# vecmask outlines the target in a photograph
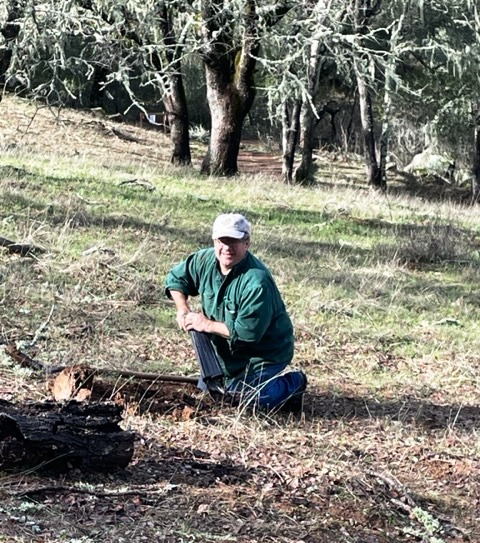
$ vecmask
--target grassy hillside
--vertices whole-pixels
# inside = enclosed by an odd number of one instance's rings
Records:
[[[190,252],[210,244],[210,226],[217,213],[232,210],[246,213],[254,226],[252,250],[271,267],[295,324],[297,344],[294,364],[308,372],[309,384],[302,416],[253,414],[214,404],[190,386],[157,386],[152,394],[127,399],[124,425],[139,434],[134,458],[127,470],[110,475],[73,472],[55,477],[35,472],[0,473],[0,542],[120,542],[124,541],[207,542],[442,542],[479,541],[480,467],[478,437],[479,410],[480,226],[479,210],[446,198],[443,187],[418,187],[394,177],[388,196],[372,192],[363,184],[361,164],[320,154],[317,185],[308,189],[284,185],[265,168],[275,157],[252,154],[242,163],[259,172],[228,179],[210,179],[197,174],[202,148],[194,145],[195,169],[173,169],[167,161],[169,142],[161,132],[120,125],[79,112],[49,110],[7,97],[0,104],[0,236],[45,249],[32,259],[0,249],[0,398],[16,402],[47,399],[51,396],[46,378],[19,366],[2,349],[11,342],[30,356],[48,365],[83,363],[98,367],[187,375],[197,373],[190,339],[176,329],[172,304],[164,297],[162,283],[167,270]],[[119,379],[113,383],[112,396],[132,385]]]

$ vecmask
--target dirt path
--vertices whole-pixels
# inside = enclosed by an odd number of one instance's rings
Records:
[[[243,142],[241,148],[238,159],[238,165],[240,173],[251,174],[261,174],[281,178],[282,171],[281,156],[281,151],[274,152],[270,151],[262,150],[262,144],[260,141],[248,140]]]

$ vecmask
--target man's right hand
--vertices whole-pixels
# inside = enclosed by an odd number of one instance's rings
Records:
[[[188,304],[187,297],[183,292],[174,290],[170,290],[170,294],[176,306],[177,311],[176,316],[176,320],[178,325],[181,330],[187,331],[185,320],[186,315],[191,312]]]
[[[186,326],[186,316],[188,315],[189,311],[185,310],[180,310],[182,311],[177,311],[176,320],[179,327],[181,329],[187,332],[188,330]]]

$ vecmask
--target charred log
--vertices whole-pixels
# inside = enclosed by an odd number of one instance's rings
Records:
[[[42,470],[66,471],[74,468],[91,471],[111,471],[126,467],[133,457],[135,433],[122,430],[120,426],[122,407],[111,403],[81,404],[73,401],[63,405],[53,402],[39,402],[29,403],[19,406],[0,399],[0,469],[9,471],[30,468]]]

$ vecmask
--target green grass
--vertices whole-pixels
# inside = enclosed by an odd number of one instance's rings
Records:
[[[480,360],[480,291],[480,221],[478,210],[454,202],[415,198],[399,189],[387,196],[370,191],[362,182],[361,165],[351,163],[349,184],[337,180],[326,162],[318,173],[334,183],[306,188],[282,185],[279,180],[260,175],[223,179],[204,178],[192,169],[172,169],[159,154],[158,135],[145,133],[152,143],[141,148],[99,135],[78,112],[64,112],[74,120],[59,129],[44,109],[36,115],[36,133],[18,132],[15,114],[32,107],[7,98],[0,104],[12,118],[0,117],[5,142],[17,142],[0,156],[0,236],[46,249],[37,258],[23,258],[0,249],[0,340],[15,343],[40,361],[53,364],[87,363],[93,366],[190,375],[197,372],[189,339],[176,328],[173,304],[164,297],[163,280],[170,267],[191,252],[211,244],[210,227],[216,215],[229,210],[244,212],[253,223],[253,251],[272,269],[296,328],[295,366],[303,367],[310,377],[304,415],[299,420],[255,415],[214,407],[209,411],[199,399],[191,411],[181,411],[182,391],[164,416],[152,412],[127,415],[126,422],[141,435],[133,466],[119,476],[72,474],[64,482],[73,486],[67,505],[48,494],[39,498],[39,508],[47,504],[39,534],[19,519],[9,525],[9,541],[142,541],[146,538],[170,541],[374,541],[378,542],[461,541],[461,532],[447,531],[443,517],[478,538],[474,508],[478,493],[478,411]],[[22,374],[2,351],[0,371],[3,385],[15,401],[49,398],[47,384],[33,374]],[[83,500],[75,493],[76,484],[87,481],[96,489],[131,485],[141,498],[107,499],[105,508],[93,494]],[[1,518],[17,514],[22,501],[0,472]],[[400,489],[389,487],[388,476],[402,482],[419,507],[403,511],[394,500]],[[24,488],[44,483],[34,474],[13,481]],[[173,485],[160,500],[148,494],[166,482]],[[145,179],[155,190],[122,181]],[[191,468],[192,458],[205,463],[202,469]],[[63,529],[54,535],[53,517]],[[84,524],[67,535],[80,518]],[[372,470],[388,479],[374,478]]]

